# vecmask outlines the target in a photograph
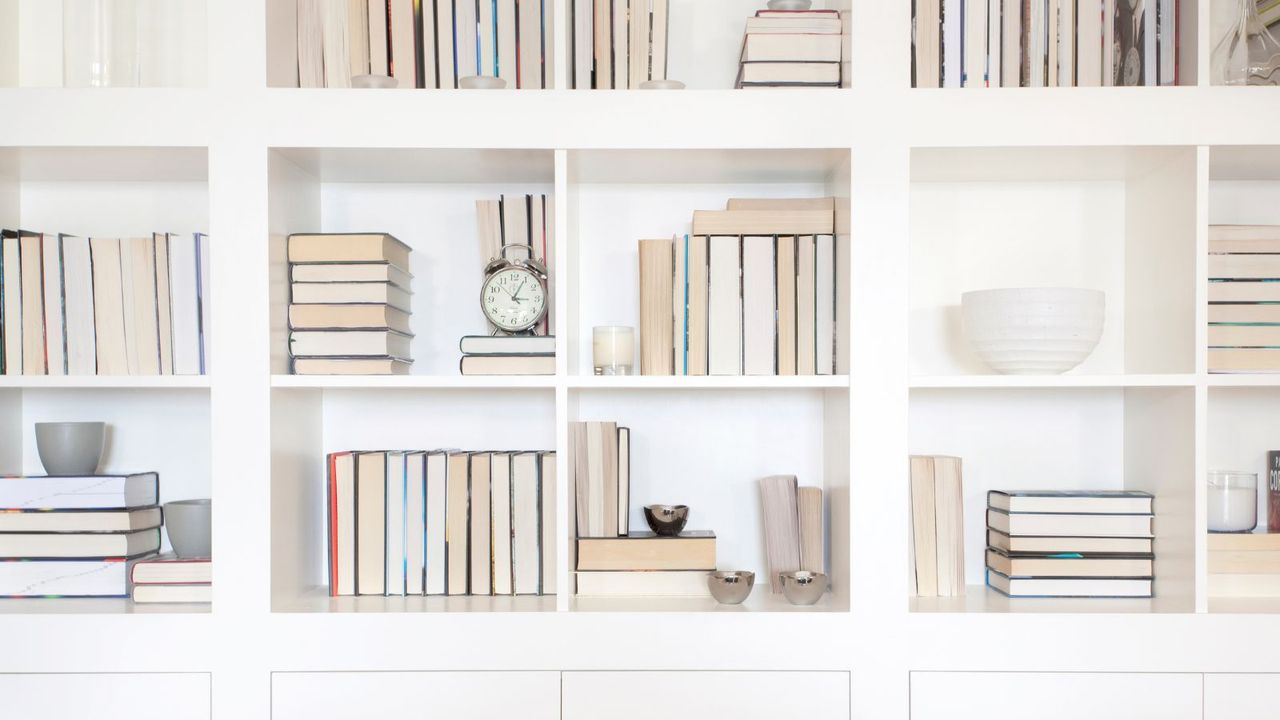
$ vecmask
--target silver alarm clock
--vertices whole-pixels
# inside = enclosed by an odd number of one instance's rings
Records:
[[[549,277],[546,267],[532,256],[532,250],[528,245],[515,244],[502,247],[499,255],[486,265],[480,294],[481,308],[488,321],[499,331],[511,334],[531,332],[545,317],[548,306],[548,294],[547,285]],[[524,250],[528,257],[521,259],[509,259],[506,254],[511,250]]]

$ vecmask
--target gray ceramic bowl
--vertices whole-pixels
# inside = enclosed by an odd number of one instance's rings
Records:
[[[35,429],[38,454],[47,474],[53,476],[96,475],[104,449],[106,426],[104,422],[49,422],[35,424]]]
[[[180,558],[211,558],[211,499],[191,499],[171,502],[164,504],[163,509],[165,528],[174,551]]]
[[[813,605],[821,598],[827,588],[828,580],[826,574],[807,571],[793,571],[780,573],[783,584],[783,594],[792,605]]]
[[[755,576],[753,572],[747,571],[715,571],[708,575],[708,586],[712,595],[719,603],[731,605],[741,604],[750,594],[753,588]]]
[[[688,507],[684,505],[646,505],[644,509],[644,515],[647,523],[652,531],[659,536],[676,536],[681,532],[687,523],[688,515]]]

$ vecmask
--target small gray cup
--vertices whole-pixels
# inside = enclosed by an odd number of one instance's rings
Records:
[[[104,450],[106,427],[104,422],[47,422],[35,424],[35,429],[38,455],[47,474],[52,476],[96,475]]]
[[[211,558],[211,499],[190,499],[166,503],[163,507],[164,524],[172,547],[179,558]]]

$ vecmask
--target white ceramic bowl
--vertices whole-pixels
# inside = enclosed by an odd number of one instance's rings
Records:
[[[973,291],[962,294],[962,313],[964,332],[978,355],[997,372],[1008,374],[1060,374],[1077,366],[1092,353],[1100,339],[1104,323],[1105,293],[1096,290],[1073,288],[1015,288]]]

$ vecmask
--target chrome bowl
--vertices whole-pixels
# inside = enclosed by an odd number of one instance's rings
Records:
[[[710,592],[717,602],[728,605],[738,605],[745,601],[753,589],[755,574],[749,571],[714,571],[708,575],[707,581]]]
[[[647,524],[654,533],[660,536],[676,536],[682,531],[687,522],[689,509],[686,505],[666,505],[656,504],[644,506],[644,514]]]
[[[828,580],[826,574],[808,571],[791,571],[780,573],[783,584],[783,594],[792,605],[813,605],[821,598],[828,586]]]

